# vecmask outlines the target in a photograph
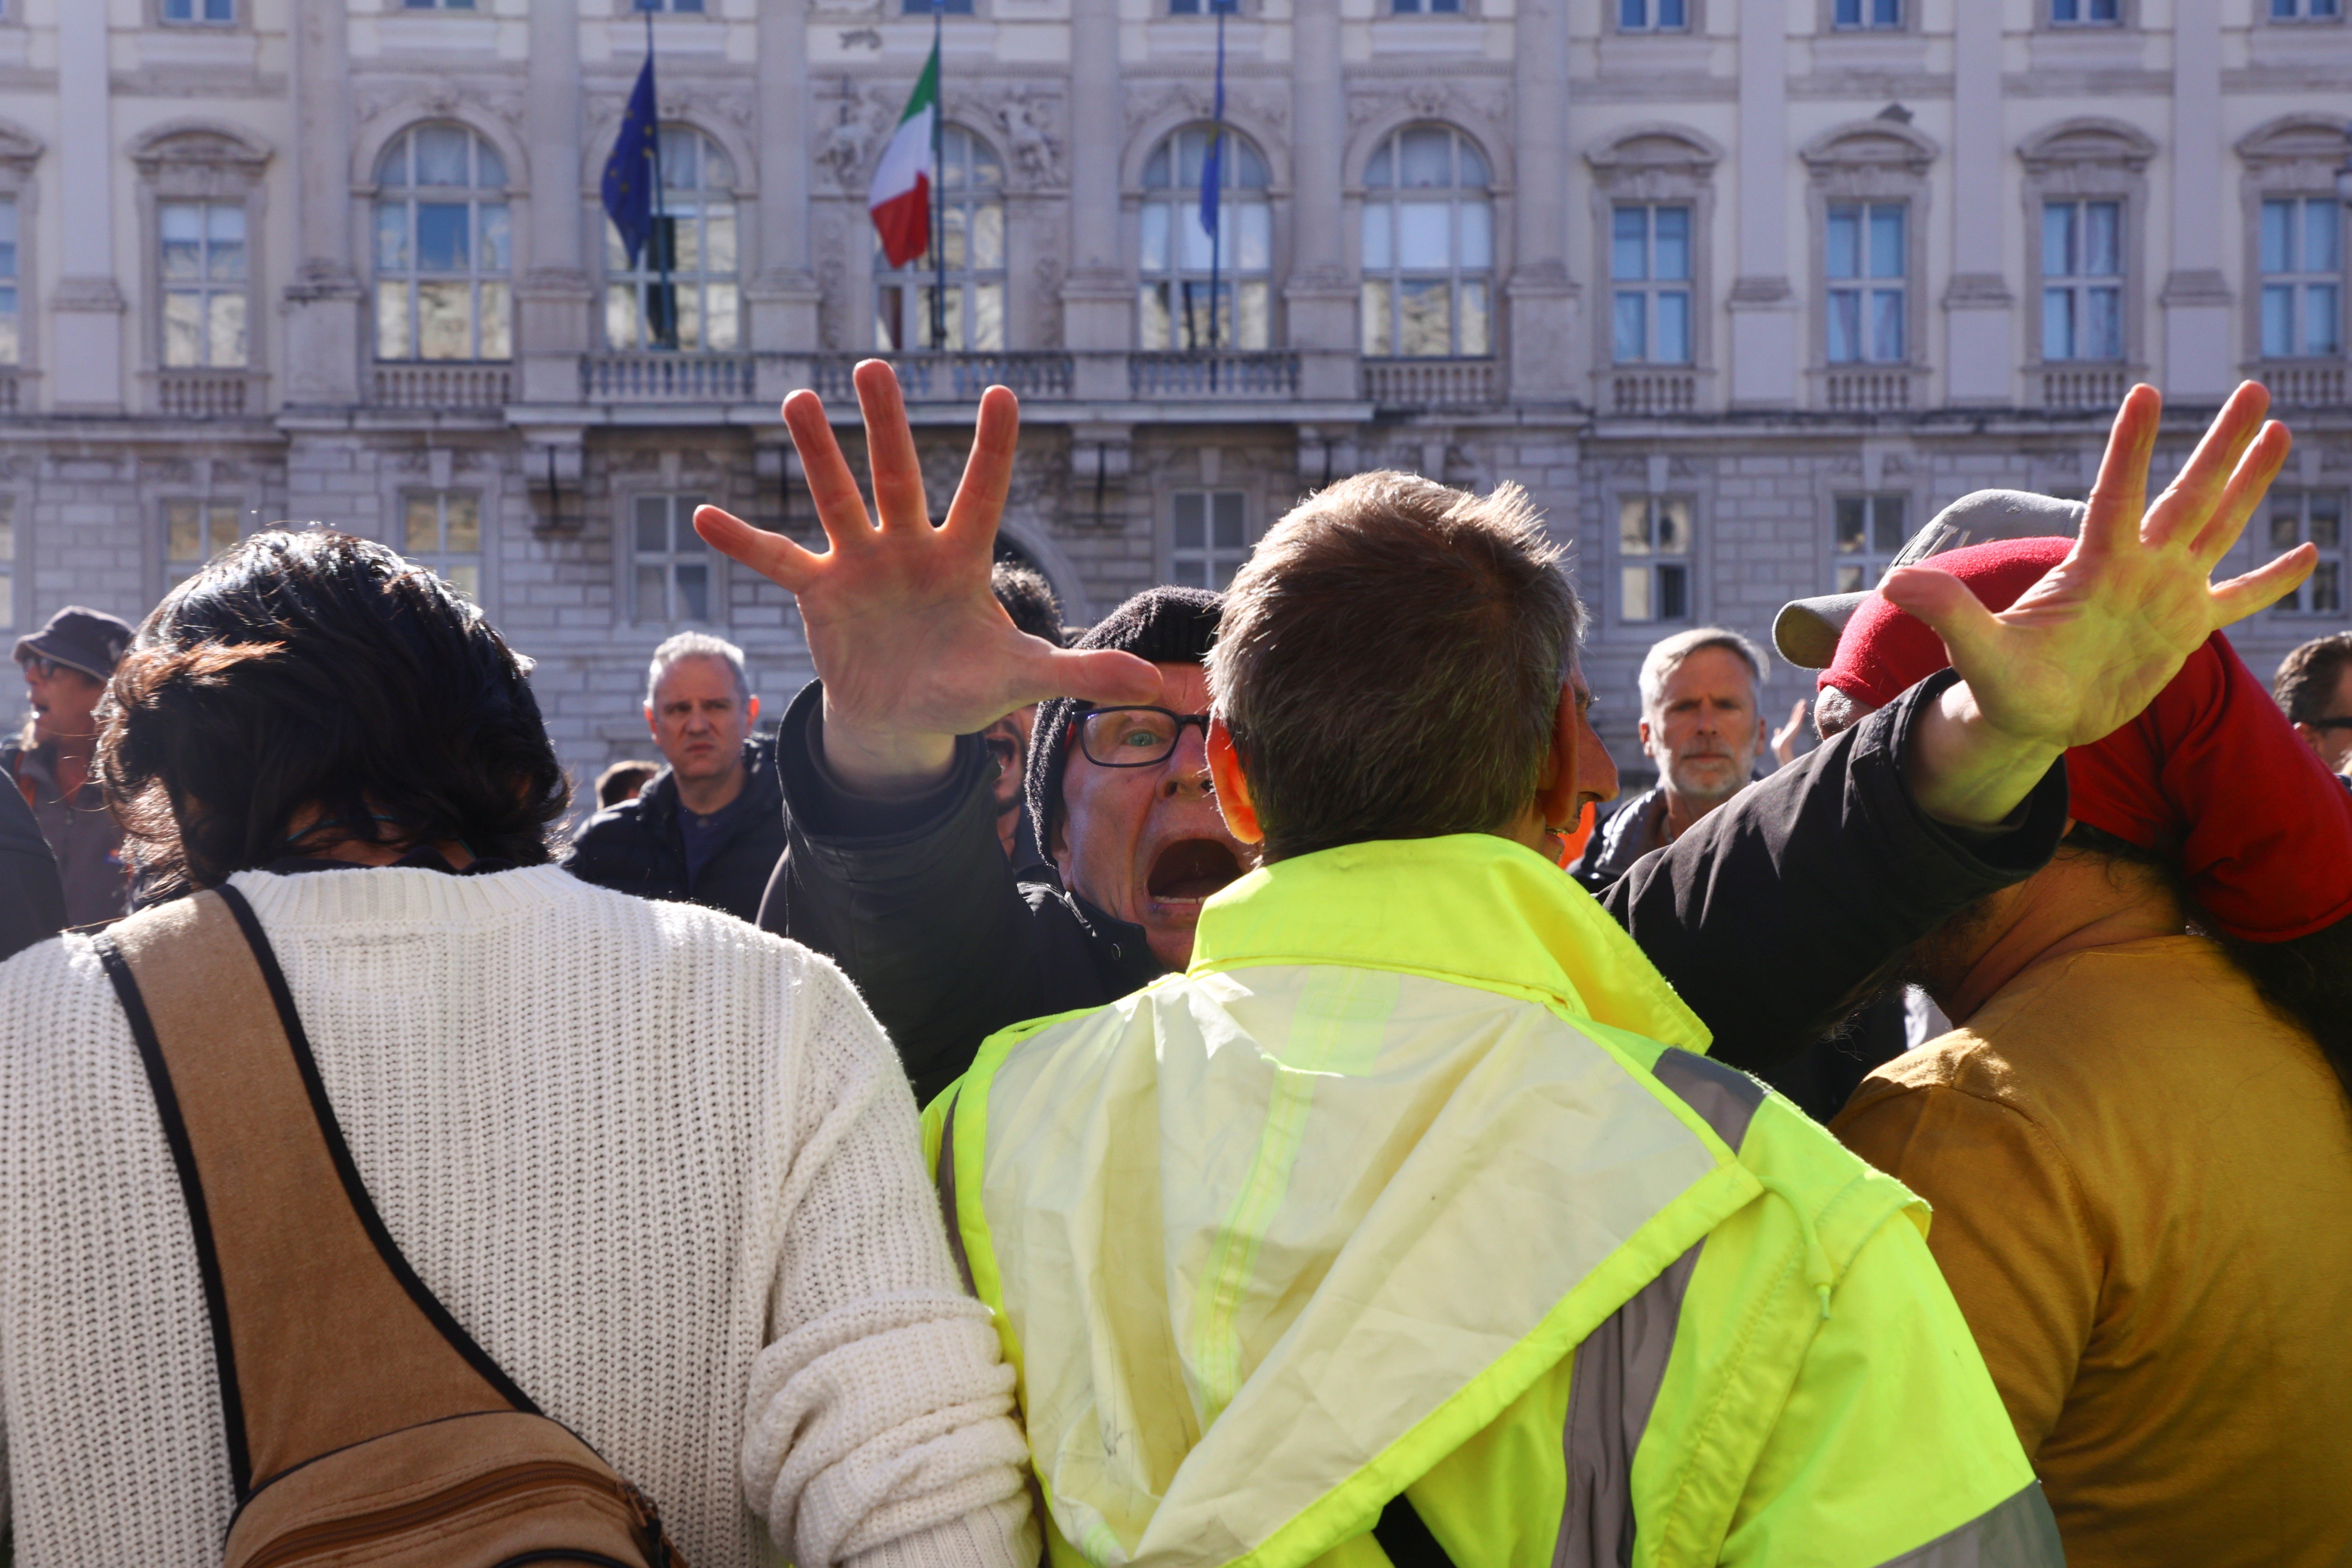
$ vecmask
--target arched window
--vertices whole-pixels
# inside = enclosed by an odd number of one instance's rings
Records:
[[[1003,349],[1005,262],[1003,166],[992,148],[962,127],[949,125],[941,130],[942,174],[938,200],[944,208],[944,242],[934,233],[933,247],[903,268],[890,268],[877,233],[875,238],[876,345],[894,351],[940,349],[965,352],[995,352]],[[944,253],[944,321],[935,321],[933,301],[940,279],[941,249]],[[943,326],[943,342],[934,330]]]
[[[1396,132],[1375,151],[1366,167],[1362,229],[1362,353],[1370,356],[1486,356],[1492,351],[1492,211],[1487,162],[1468,137],[1446,126],[1414,126]]]
[[[1265,349],[1270,338],[1271,207],[1266,193],[1270,182],[1265,158],[1249,140],[1225,126],[1219,164],[1218,236],[1215,245],[1202,221],[1202,176],[1215,129],[1206,123],[1180,129],[1157,146],[1145,165],[1140,218],[1139,345],[1146,350]],[[1212,272],[1216,273],[1214,307],[1212,303]]]
[[[658,135],[659,188],[652,234],[631,268],[619,232],[605,219],[605,331],[608,347],[618,352],[660,347],[693,352],[730,352],[740,344],[740,317],[735,176],[730,158],[714,141],[688,125],[663,125]]]
[[[507,170],[493,144],[461,124],[427,124],[414,128],[395,139],[378,162],[375,241],[377,356],[386,360],[505,360],[511,357],[510,244]]]

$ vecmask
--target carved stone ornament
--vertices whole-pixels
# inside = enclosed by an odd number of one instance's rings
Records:
[[[1033,189],[1058,188],[1066,183],[1065,143],[1062,132],[1063,100],[1058,94],[1034,89],[1013,89],[995,106],[992,117],[1003,132],[1003,142],[1011,172],[1019,184]]]

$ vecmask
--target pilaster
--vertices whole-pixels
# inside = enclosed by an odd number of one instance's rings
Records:
[[[1569,30],[1566,0],[1520,0],[1517,14],[1513,100],[1516,219],[1514,265],[1507,286],[1510,395],[1515,401],[1563,402],[1574,400],[1578,366],[1586,362],[1576,342],[1579,297],[1568,263],[1567,185]]]
[[[2013,371],[2016,356],[2014,299],[2004,273],[2002,173],[2004,158],[2000,91],[2001,19],[2000,6],[1965,4],[1955,8],[1955,95],[1952,157],[1955,207],[1952,277],[1944,298],[1947,401],[1958,405],[2004,405],[2014,398]]]
[[[1071,0],[1070,162],[1071,269],[1061,289],[1064,345],[1078,354],[1079,397],[1127,396],[1123,365],[1116,359],[1131,346],[1134,298],[1121,258],[1119,149],[1123,144],[1118,0]]]
[[[529,26],[530,56],[526,83],[526,123],[532,166],[529,265],[516,289],[520,398],[527,403],[574,404],[580,399],[579,356],[587,351],[593,291],[583,263],[583,204],[578,195],[583,139],[580,84],[579,7],[574,4],[541,4],[531,6]]]
[[[821,291],[811,269],[808,239],[810,215],[808,136],[807,0],[761,0],[755,73],[761,179],[757,255],[759,270],[746,287],[753,348],[769,353],[807,353],[817,348]]]
[[[1293,268],[1284,291],[1288,345],[1300,353],[1299,395],[1310,399],[1353,396],[1360,308],[1358,288],[1344,268],[1342,172],[1347,122],[1341,65],[1339,0],[1296,0],[1292,27],[1292,199]]]
[[[347,6],[321,4],[294,8],[294,115],[298,130],[296,200],[300,257],[294,280],[283,291],[286,347],[282,402],[298,406],[348,405],[361,402],[360,376],[364,293],[352,265],[350,242],[351,139]]]
[[[1738,274],[1727,300],[1729,320],[1730,401],[1735,407],[1791,406],[1796,403],[1800,367],[1797,300],[1790,280],[1786,215],[1792,199],[1788,185],[1786,0],[1743,0],[1738,8],[1738,79],[1737,171]]]
[[[2222,226],[2214,220],[2214,193],[2222,190],[2221,64],[2220,0],[2174,0],[2169,271],[2159,301],[2164,316],[2163,389],[2177,396],[2220,399],[2231,385],[2231,296],[2220,267]]]
[[[58,92],[59,103],[72,106],[73,133],[59,137],[57,151],[60,274],[49,301],[52,316],[49,349],[53,405],[64,412],[121,412],[124,405],[124,297],[118,279],[112,217],[113,143],[107,6],[84,3],[58,7]]]

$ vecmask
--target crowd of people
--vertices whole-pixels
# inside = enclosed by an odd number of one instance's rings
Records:
[[[963,479],[937,525],[891,371],[858,367],[870,475],[862,488],[814,394],[783,405],[827,544],[823,553],[705,507],[701,536],[795,595],[817,675],[766,733],[740,649],[701,632],[665,641],[646,674],[647,759],[608,768],[580,831],[520,655],[456,591],[379,545],[325,529],[254,535],[178,586],[138,627],[72,608],[16,646],[34,704],[0,801],[0,1473],[16,1562],[295,1560],[289,1542],[388,1563],[478,1536],[514,1561],[829,1564],[1505,1568],[1612,1564],[2340,1564],[2352,1548],[2352,1365],[2333,1345],[2352,1285],[2352,632],[2299,647],[2265,690],[2223,635],[2309,575],[2311,546],[2214,583],[2289,447],[2257,385],[2237,391],[2169,489],[2147,496],[2160,399],[2132,392],[2087,504],[1980,491],[1931,521],[1875,590],[1790,605],[1771,639],[1818,695],[1768,734],[1765,648],[1720,626],[1670,637],[1642,665],[1640,742],[1656,778],[1567,857],[1562,837],[1620,791],[1578,657],[1586,613],[1527,497],[1368,472],[1311,494],[1269,531],[1225,592],[1158,587],[1075,629],[1035,574],[992,559],[1018,440],[1013,395],[986,394]],[[236,1207],[250,1172],[320,1161],[302,1223]],[[545,1415],[594,1452],[556,1481],[511,1424]],[[593,1556],[554,1531],[593,1514],[627,1543]],[[285,1094],[220,1086],[292,1051]]]

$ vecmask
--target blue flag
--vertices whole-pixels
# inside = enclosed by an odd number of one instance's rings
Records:
[[[635,268],[653,232],[656,171],[658,132],[654,62],[649,42],[647,57],[633,91],[614,147],[602,174],[602,196],[604,205],[622,239],[630,267]]]
[[[1223,119],[1224,101],[1224,68],[1225,65],[1223,16],[1227,8],[1220,5],[1212,138],[1203,161],[1200,203],[1200,222],[1213,242],[1218,234],[1219,208],[1222,181]]]

